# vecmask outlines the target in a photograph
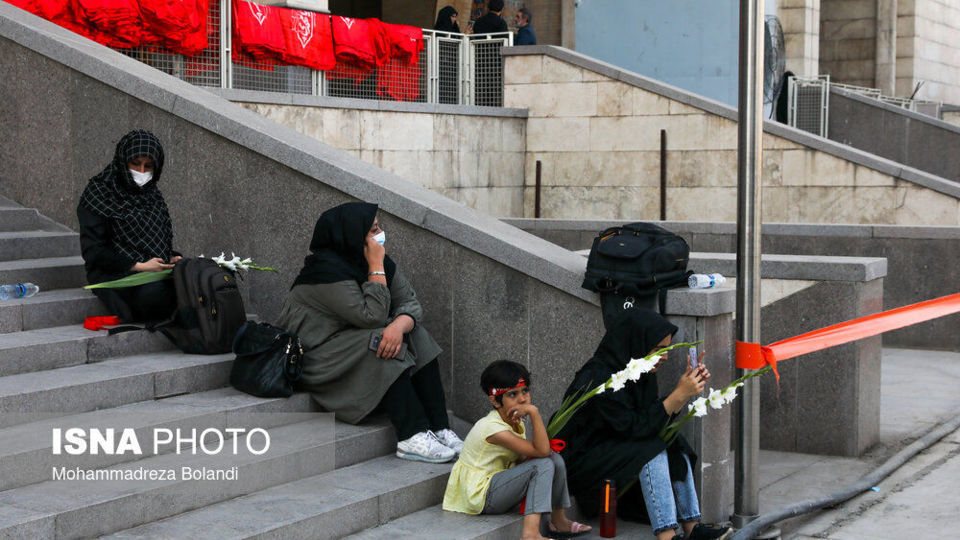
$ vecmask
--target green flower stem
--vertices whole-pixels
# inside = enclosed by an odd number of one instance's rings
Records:
[[[110,288],[120,288],[137,286],[145,284],[164,280],[169,278],[172,273],[172,269],[169,269],[156,272],[139,272],[116,280],[84,286],[85,289]]]

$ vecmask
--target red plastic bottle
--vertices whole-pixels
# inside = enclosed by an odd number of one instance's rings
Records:
[[[602,482],[601,491],[600,520],[600,531],[599,535],[604,538],[612,538],[616,537],[616,499],[617,501],[615,480],[607,479]]]

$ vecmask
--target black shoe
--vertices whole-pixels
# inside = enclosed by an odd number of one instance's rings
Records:
[[[733,534],[733,529],[729,527],[714,525],[708,525],[701,523],[696,525],[689,536],[689,540],[725,540]]]

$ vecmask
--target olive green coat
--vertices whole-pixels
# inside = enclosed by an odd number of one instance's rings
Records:
[[[338,420],[353,424],[358,423],[378,405],[387,390],[404,370],[415,366],[414,372],[436,358],[442,350],[421,325],[422,309],[413,289],[399,268],[389,287],[375,282],[366,282],[361,285],[352,280],[321,284],[301,284],[293,288],[282,306],[277,325],[300,336],[305,352],[303,372],[298,388],[309,391],[323,408],[334,413]],[[401,313],[411,316],[417,325],[407,336],[408,348],[406,356],[393,359],[380,359],[368,347],[372,335],[382,333],[385,326]]]

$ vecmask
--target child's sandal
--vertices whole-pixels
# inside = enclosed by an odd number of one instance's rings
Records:
[[[548,523],[550,535],[559,538],[571,538],[584,535],[590,532],[593,529],[587,525],[575,521],[571,521],[571,530],[568,532],[559,531],[552,523]]]

